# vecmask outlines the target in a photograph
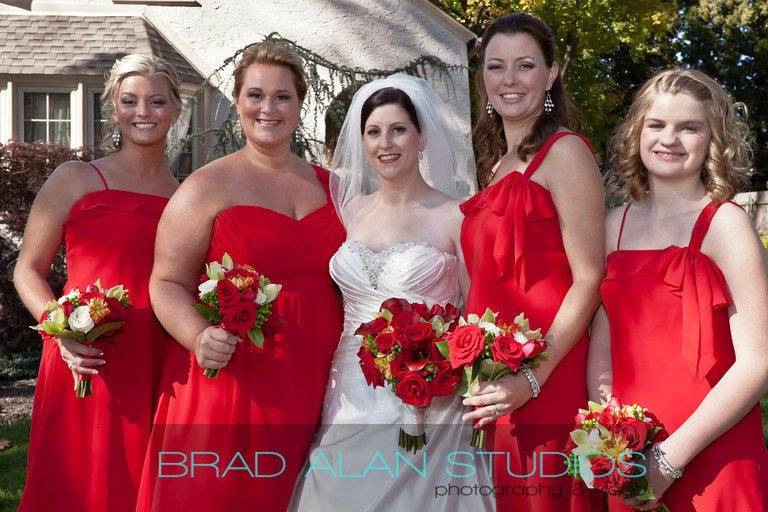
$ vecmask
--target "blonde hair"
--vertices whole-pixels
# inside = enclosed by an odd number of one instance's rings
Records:
[[[658,94],[687,94],[703,103],[703,108],[711,134],[707,155],[702,168],[702,182],[713,200],[731,199],[748,178],[752,163],[752,151],[748,140],[749,132],[747,125],[736,115],[736,105],[729,97],[723,88],[713,79],[704,73],[696,70],[676,68],[656,73],[643,85],[635,97],[624,120],[617,129],[611,143],[615,170],[625,182],[624,193],[639,201],[647,197],[649,191],[649,177],[640,155],[640,136],[645,117]]]
[[[233,98],[236,102],[243,85],[245,72],[252,64],[265,64],[281,66],[286,68],[292,73],[296,90],[299,99],[302,103],[307,93],[307,83],[302,60],[296,53],[287,47],[275,41],[265,41],[249,46],[245,49],[233,72],[234,79]]]
[[[116,127],[114,118],[117,107],[117,97],[122,81],[129,76],[138,75],[145,76],[156,75],[162,77],[167,83],[171,95],[171,99],[180,111],[182,105],[180,89],[181,83],[180,76],[173,64],[159,57],[140,54],[129,54],[115,62],[110,71],[105,84],[105,89],[101,97],[102,115],[106,122],[102,143],[102,147],[108,150],[119,150],[113,145],[112,135]]]

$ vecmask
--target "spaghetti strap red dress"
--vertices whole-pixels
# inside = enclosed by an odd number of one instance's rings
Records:
[[[465,311],[480,314],[488,307],[510,320],[523,311],[529,319],[531,326],[546,333],[573,281],[561,234],[557,212],[549,190],[531,179],[556,141],[565,136],[579,136],[590,147],[590,143],[579,134],[562,130],[552,135],[534,156],[524,172],[511,172],[460,205],[465,215],[461,232],[461,243],[471,282]],[[577,496],[571,493],[571,479],[564,474],[564,456],[551,452],[562,452],[574,423],[574,414],[587,403],[586,366],[588,336],[585,332],[542,387],[541,394],[511,414],[500,417],[490,430],[488,450],[502,453],[493,457],[493,480],[502,489],[497,494],[497,511],[561,511],[574,510],[597,511],[602,508],[596,496]]]
[[[228,365],[213,379],[205,377],[193,354],[177,346],[167,358],[168,381],[161,396],[142,481],[137,510],[168,512],[199,510],[249,511],[254,510],[285,511],[297,476],[305,460],[319,421],[331,360],[342,330],[343,311],[340,295],[329,274],[329,261],[346,237],[329,195],[327,204],[299,220],[259,206],[233,206],[217,214],[207,259],[220,261],[226,251],[237,263],[249,265],[283,287],[275,302],[272,316],[279,324],[272,334],[267,334],[263,350],[248,342],[239,344]],[[316,175],[328,194],[328,171],[315,167]]]
[[[104,189],[86,194],[74,204],[64,225],[68,279],[64,291],[78,287],[82,290],[99,278],[105,287],[123,283],[128,290],[132,305],[123,329],[111,339],[96,343],[107,363],[98,368],[99,374],[93,377],[93,395],[79,400],[74,394],[72,373],[62,359],[58,348],[53,342],[45,341],[35,391],[25,487],[19,511],[130,511],[134,507],[153,416],[164,349],[171,342],[154,316],[149,301],[148,284],[153,262],[155,232],[161,214],[167,202],[166,197],[109,188],[98,168],[92,166],[104,185]]]
[[[712,219],[722,202],[712,202],[703,209],[696,222],[688,246],[646,250],[621,250],[621,236],[629,207],[625,209],[616,250],[607,256],[607,276],[601,286],[602,301],[610,323],[613,392],[624,402],[640,404],[656,415],[670,433],[675,431],[694,411],[735,360],[730,330],[728,308],[731,302],[727,284],[719,268],[700,248]],[[688,464],[681,479],[675,482],[663,496],[662,502],[675,512],[756,512],[768,510],[768,456],[762,434],[760,407],[756,405],[743,419],[708,446]],[[611,501],[611,510],[632,511],[617,500]]]

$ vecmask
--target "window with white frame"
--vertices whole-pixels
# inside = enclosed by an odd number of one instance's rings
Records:
[[[90,99],[88,113],[88,119],[90,123],[89,132],[88,131],[90,145],[95,148],[101,145],[104,135],[104,131],[107,121],[104,117],[101,105],[101,98],[102,92],[91,90],[89,91]]]
[[[43,141],[51,143],[57,143],[70,146],[72,117],[71,106],[71,95],[67,92],[53,92],[43,91],[39,92],[25,91],[23,95],[23,140],[26,142]]]
[[[195,164],[194,151],[196,139],[193,135],[197,132],[198,126],[197,120],[198,114],[198,101],[197,97],[182,95],[182,110],[178,121],[172,128],[168,140],[168,153],[171,163],[171,169],[177,177],[182,178],[187,176],[194,170]]]

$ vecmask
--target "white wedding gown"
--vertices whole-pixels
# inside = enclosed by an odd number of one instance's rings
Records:
[[[388,389],[368,387],[360,368],[357,353],[360,347],[360,337],[352,334],[362,323],[370,321],[385,299],[395,297],[434,304],[457,303],[460,299],[457,258],[423,242],[400,242],[381,252],[373,252],[359,241],[346,241],[330,261],[330,273],[342,292],[344,300],[344,330],[333,360],[325,396],[322,423],[311,448],[308,461],[297,482],[290,509],[297,511],[356,511],[474,511],[494,510],[493,485],[486,471],[485,461],[470,448],[471,426],[462,422],[461,417],[468,409],[456,395],[434,399],[426,414],[426,447],[415,455],[398,448],[397,441],[403,410],[402,404]]]

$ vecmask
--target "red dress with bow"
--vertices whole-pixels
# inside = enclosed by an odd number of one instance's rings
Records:
[[[86,194],[73,205],[64,225],[68,279],[63,290],[82,289],[99,278],[105,288],[121,283],[128,289],[132,305],[122,331],[111,338],[97,342],[96,347],[104,353],[105,365],[98,367],[99,374],[92,378],[93,395],[79,400],[74,394],[72,373],[62,359],[57,345],[51,341],[44,342],[34,399],[25,489],[19,506],[20,511],[133,511],[152,422],[164,347],[171,341],[154,316],[149,301],[148,284],[153,262],[155,233],[160,216],[167,202],[166,197],[109,188],[95,165],[105,189]]]
[[[273,305],[272,319],[277,326],[271,335],[267,330],[263,350],[248,342],[240,342],[227,366],[213,379],[205,377],[193,354],[177,345],[167,359],[163,387],[141,485],[137,510],[167,512],[214,511],[283,511],[287,507],[297,475],[305,461],[320,418],[323,397],[332,358],[342,330],[343,311],[340,295],[329,273],[329,260],[345,239],[345,232],[329,196],[327,204],[298,220],[266,208],[249,205],[232,206],[219,213],[214,222],[207,261],[220,261],[226,251],[236,263],[249,265],[283,287]],[[315,167],[316,175],[328,194],[328,171]]]
[[[563,136],[582,136],[563,130],[552,135],[534,156],[524,172],[511,172],[461,205],[465,216],[461,233],[461,242],[471,282],[465,311],[482,314],[486,307],[498,312],[510,322],[521,311],[529,318],[532,328],[540,328],[546,333],[573,281],[561,234],[557,212],[549,191],[531,179],[554,143]],[[587,403],[586,364],[588,337],[585,333],[560,363],[542,389],[540,395],[509,415],[497,419],[489,450],[503,453],[493,456],[493,477],[496,485],[506,486],[506,491],[496,495],[498,511],[533,511],[600,510],[600,505],[587,497],[571,495],[571,479],[563,474],[564,456],[556,453],[564,450],[577,410]]]
[[[616,250],[607,257],[607,275],[601,287],[603,303],[610,324],[613,391],[623,402],[640,404],[656,415],[670,433],[675,431],[694,411],[735,360],[730,330],[728,308],[731,302],[724,276],[712,260],[699,250],[710,223],[721,202],[712,202],[703,209],[696,221],[688,247],[671,246],[658,250],[620,250],[621,236],[629,205],[625,210]],[[757,404],[741,421],[707,447],[688,464],[681,479],[673,484],[663,496],[662,502],[675,512],[768,511],[768,455],[763,441],[760,410]],[[613,500],[611,510],[633,510]]]

